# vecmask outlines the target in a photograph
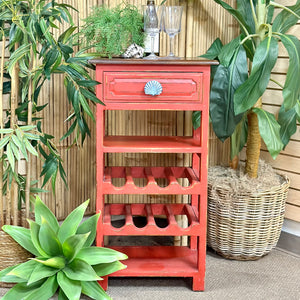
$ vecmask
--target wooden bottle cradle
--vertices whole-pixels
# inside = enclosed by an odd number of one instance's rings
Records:
[[[104,245],[104,236],[186,236],[190,237],[188,246],[110,246],[128,255],[129,259],[124,262],[128,268],[109,275],[109,277],[136,276],[160,276],[193,277],[193,290],[198,291],[204,290],[206,243],[207,176],[208,112],[209,85],[210,79],[210,65],[216,62],[198,59],[171,61],[160,60],[156,61],[111,59],[107,60],[103,59],[91,61],[96,64],[96,79],[103,84],[97,86],[97,96],[106,106],[97,105],[97,211],[102,212],[98,223],[96,243],[98,247]],[[105,110],[181,110],[190,111],[197,110],[201,111],[201,127],[193,131],[192,137],[180,136],[105,136]],[[151,167],[145,166],[141,167],[105,166],[105,153],[124,153],[190,153],[192,157],[192,165],[188,167]],[[127,204],[123,203],[111,204],[105,203],[104,196],[109,194],[160,195],[191,195],[191,203],[141,203]],[[154,80],[162,86],[162,93],[154,96],[145,94],[144,88],[147,83]],[[181,227],[176,220],[178,216],[185,216],[188,223],[186,227]],[[113,221],[118,216],[124,216],[124,223],[120,226],[116,227]],[[164,218],[167,224],[163,229],[157,223],[157,218]],[[135,224],[136,217],[143,218],[145,222],[144,226]],[[106,289],[108,282],[107,276],[100,284]],[[165,182],[165,187],[158,184],[161,180]]]

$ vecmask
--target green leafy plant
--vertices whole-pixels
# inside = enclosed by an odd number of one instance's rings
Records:
[[[71,138],[71,142],[76,143],[79,139],[83,142],[90,133],[87,118],[95,119],[90,105],[101,102],[95,95],[95,87],[98,83],[89,76],[89,69],[93,67],[87,61],[94,57],[83,49],[77,52],[73,52],[73,47],[78,44],[76,29],[72,20],[71,11],[75,9],[68,4],[47,0],[14,0],[8,1],[0,0],[0,18],[2,45],[0,86],[1,84],[1,99],[0,116],[4,115],[3,94],[10,94],[9,108],[6,112],[6,118],[0,117],[0,177],[2,181],[1,186],[6,183],[6,189],[2,189],[2,192],[12,189],[12,184],[16,184],[21,191],[17,163],[24,158],[27,162],[26,177],[31,178],[31,155],[38,156],[43,162],[42,170],[40,175],[43,179],[42,188],[50,181],[54,193],[58,173],[66,184],[66,177],[61,156],[54,142],[54,137],[44,132],[43,127],[43,121],[37,116],[47,105],[39,105],[43,85],[56,74],[62,74],[71,110],[67,119],[69,126],[62,139]],[[32,182],[26,179],[26,207],[29,207],[29,201],[32,194],[30,187]],[[4,64],[4,55],[5,45],[9,53],[6,64]],[[58,32],[62,26],[68,27],[63,33]],[[3,220],[0,214],[0,225]],[[6,174],[6,179],[2,178]]]
[[[93,216],[82,222],[83,215],[88,205],[89,201],[84,202],[71,213],[60,226],[58,222],[53,214],[45,204],[37,197],[35,203],[35,221],[29,220],[30,229],[9,225],[5,225],[1,228],[20,244],[24,248],[36,257],[19,265],[6,268],[0,272],[0,281],[18,283],[4,295],[3,300],[14,299],[26,299],[31,300],[50,299],[58,289],[59,295],[58,299],[80,299],[80,295],[84,294],[93,299],[110,299],[98,283],[101,277],[122,269],[126,267],[119,260],[127,259],[127,256],[114,250],[107,248],[91,246],[95,238],[97,222],[99,217],[99,214]]]
[[[231,136],[231,152],[232,158],[239,153],[247,142],[247,148],[246,173],[251,177],[257,177],[257,170],[260,153],[261,137],[265,143],[269,152],[274,159],[287,144],[297,128],[296,122],[300,120],[300,103],[299,99],[300,91],[299,79],[300,75],[300,42],[296,37],[286,33],[290,28],[295,25],[300,18],[300,1],[298,0],[295,5],[287,7],[270,0],[237,0],[237,9],[233,8],[225,2],[220,0],[214,0],[232,15],[240,25],[240,35],[224,46],[218,38],[203,57],[211,59],[218,59],[220,64],[214,72],[210,98],[210,116],[215,133],[222,141]],[[261,98],[271,80],[282,88],[283,100],[278,116],[269,112],[262,108],[262,102]],[[289,56],[289,66],[284,86],[271,78],[271,72],[278,58],[278,46],[279,42],[285,47]],[[274,15],[274,7],[278,10],[278,14]],[[199,122],[195,122],[194,127],[200,126]],[[198,120],[195,115],[194,120]]]
[[[91,14],[84,20],[85,24],[81,30],[81,34],[85,45],[93,45],[100,56],[108,56],[110,59],[113,56],[120,56],[130,44],[135,43],[141,46],[144,44],[143,21],[143,17],[135,6],[127,3],[121,4],[113,8],[108,8],[107,6],[103,5],[93,8]]]

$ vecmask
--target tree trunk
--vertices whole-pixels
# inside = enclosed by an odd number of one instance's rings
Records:
[[[261,138],[259,130],[258,118],[256,114],[255,113],[251,111],[248,115],[248,136],[247,141],[246,158],[246,162],[245,171],[248,176],[252,178],[256,178],[257,176],[258,167],[260,154],[261,142]],[[262,106],[262,102],[261,97],[256,104],[255,107],[260,107]]]

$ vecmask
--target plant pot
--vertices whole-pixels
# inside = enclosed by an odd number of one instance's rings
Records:
[[[0,230],[0,271],[8,267],[13,266],[17,264],[22,263],[33,257],[33,255],[20,246],[17,242],[1,229]],[[28,226],[25,216],[25,212],[23,210],[18,212],[18,225],[24,226],[26,225]],[[15,285],[14,283],[8,283],[0,282],[0,287],[5,287],[9,288]],[[31,212],[30,217],[33,218],[33,214]]]
[[[281,184],[268,190],[250,193],[244,193],[241,190],[238,197],[230,197],[230,190],[213,186],[212,182],[208,182],[208,225],[207,242],[210,247],[222,256],[229,259],[242,260],[255,260],[269,253],[277,244],[281,231],[284,218],[285,204],[290,183],[288,178],[281,176]]]

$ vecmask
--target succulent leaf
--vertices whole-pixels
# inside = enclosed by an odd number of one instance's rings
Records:
[[[84,248],[79,251],[76,257],[77,258],[82,260],[91,265],[95,265],[103,263],[107,263],[114,262],[118,260],[124,260],[128,258],[127,255],[112,249],[101,247],[90,247],[88,248]]]
[[[27,282],[27,279],[25,279],[12,275],[8,275],[8,273],[15,268],[17,267],[15,266],[10,266],[0,271],[0,282],[13,283]],[[19,266],[18,264],[17,266]]]
[[[87,239],[89,235],[89,233],[85,233],[87,234],[80,234],[74,235],[70,237],[63,243],[62,247],[64,256],[71,262],[76,256],[79,251],[80,251]]]
[[[69,279],[61,270],[57,275],[57,279],[58,283],[65,295],[68,299],[77,300],[81,299],[80,298],[81,292],[81,285],[80,281],[74,280]]]
[[[65,267],[66,263],[65,258],[63,257],[54,257],[44,260],[36,258],[34,260],[46,266],[48,266],[54,268],[61,269]]]
[[[33,260],[30,260],[26,262],[19,265],[11,270],[7,275],[12,275],[17,276],[24,279],[29,280],[30,277],[34,268],[38,265],[38,262],[37,262]]]
[[[88,247],[92,245],[95,239],[96,235],[96,231],[98,220],[100,216],[100,213],[99,213],[92,216],[86,220],[81,223],[78,228],[76,233],[78,234],[82,234],[90,232],[90,233],[83,247]]]
[[[51,227],[54,232],[57,232],[59,228],[59,224],[56,218],[50,209],[45,205],[41,199],[37,196],[35,202],[35,219],[37,223],[37,224],[41,225],[42,222],[41,217],[43,216],[47,221]]]
[[[30,300],[34,300],[49,299],[53,296],[56,291],[58,287],[57,281],[56,279],[56,275],[50,277],[38,288],[33,291],[25,297],[19,298],[18,299]]]
[[[102,277],[110,274],[115,272],[126,268],[127,266],[122,263],[118,261],[115,261],[111,263],[104,263],[93,266],[94,269],[98,276]]]
[[[31,220],[28,220],[30,227],[31,235],[31,239],[33,243],[33,244],[37,250],[39,254],[38,253],[38,257],[40,255],[44,257],[48,257],[48,255],[42,248],[39,241],[39,237],[40,225],[39,225],[35,222]]]
[[[42,264],[38,264],[33,270],[29,279],[27,285],[29,285],[38,281],[45,278],[48,278],[56,274],[59,270],[51,267],[46,266]]]
[[[76,233],[78,227],[81,222],[84,215],[84,213],[89,203],[89,200],[87,200],[71,212],[64,221],[61,225],[58,232],[58,238],[61,243],[64,243],[65,240]]]
[[[35,255],[39,255],[39,253],[33,244],[31,237],[30,230],[26,228],[16,226],[8,225],[4,225],[2,228],[2,230],[6,232],[8,234],[19,244],[25,249],[31,253]]]
[[[52,229],[49,224],[43,216],[42,217],[42,223],[40,227],[39,235],[39,239],[42,249],[50,256],[59,256],[62,252],[62,247],[55,233]]]
[[[111,299],[105,292],[100,285],[96,282],[90,281],[92,282],[83,282],[81,283],[82,287],[82,293],[88,296],[93,299],[98,300],[111,300]]]
[[[1,299],[2,300],[23,299],[32,293],[37,289],[38,289],[41,284],[45,281],[41,281],[33,284],[29,286],[25,283],[19,283],[9,290]]]
[[[102,279],[96,274],[94,270],[89,264],[82,260],[78,259],[75,259],[63,269],[63,271],[68,278],[73,280],[88,281],[94,281]]]

